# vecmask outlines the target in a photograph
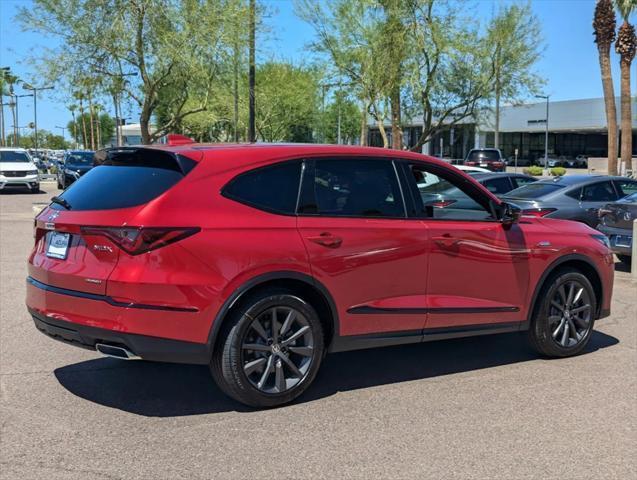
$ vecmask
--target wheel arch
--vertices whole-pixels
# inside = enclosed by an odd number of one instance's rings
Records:
[[[286,288],[296,293],[311,305],[318,313],[324,329],[326,351],[329,350],[331,343],[339,331],[338,313],[332,296],[323,284],[311,276],[296,271],[277,271],[256,276],[247,281],[235,290],[224,302],[215,317],[209,334],[208,343],[211,354],[214,350],[218,336],[224,322],[232,310],[239,306],[243,298],[259,290],[271,287],[279,287]]]
[[[584,255],[578,253],[565,255],[552,262],[545,270],[537,283],[530,303],[530,307],[528,313],[523,329],[528,328],[538,305],[538,297],[550,275],[559,269],[570,267],[578,270],[587,277],[593,287],[597,305],[596,304],[595,318],[599,318],[605,294],[602,282],[601,277],[593,261]]]

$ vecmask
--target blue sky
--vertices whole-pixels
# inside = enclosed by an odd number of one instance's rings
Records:
[[[598,97],[602,96],[602,92],[596,47],[593,41],[591,24],[595,0],[533,0],[532,6],[541,23],[545,48],[541,59],[537,65],[537,71],[547,79],[546,92],[555,100]],[[261,51],[257,53],[259,60],[274,58],[296,61],[312,61],[306,47],[313,37],[311,29],[294,15],[292,0],[262,0],[269,8],[268,24],[270,28]],[[29,0],[0,0],[0,66],[9,66],[23,79],[40,84],[32,68],[24,59],[50,40],[29,32],[23,32],[15,18],[18,6],[28,5]],[[63,91],[45,92],[38,96],[38,127],[61,133],[55,126],[65,126],[71,117],[64,107]],[[502,1],[478,0],[476,18],[488,18]],[[33,104],[31,98],[23,98],[20,103],[20,123],[23,125],[33,120]],[[619,77],[618,61],[615,57],[613,63],[617,94]],[[637,89],[637,61],[633,73],[633,89]]]

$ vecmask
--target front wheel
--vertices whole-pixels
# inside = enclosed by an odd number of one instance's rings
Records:
[[[592,333],[594,324],[594,315],[596,311],[596,298],[591,284],[587,277],[577,270],[571,269],[564,269],[549,277],[538,298],[538,304],[533,317],[529,331],[529,339],[532,346],[541,354],[551,357],[565,357],[575,355],[582,351],[588,342]]]
[[[233,312],[224,325],[214,351],[211,366],[212,375],[218,385],[226,394],[244,404],[258,408],[279,406],[291,401],[303,393],[314,379],[318,371],[324,350],[323,329],[318,315],[312,306],[294,294],[281,290],[267,290],[252,296]]]

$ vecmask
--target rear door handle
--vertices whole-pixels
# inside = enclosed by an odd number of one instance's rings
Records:
[[[328,232],[324,232],[317,236],[307,237],[307,240],[311,241],[320,245],[330,248],[338,248],[342,243],[342,238],[335,236]]]
[[[443,234],[442,236],[434,237],[433,236],[433,241],[439,246],[445,248],[449,248],[453,247],[458,243],[457,239],[448,234]]]

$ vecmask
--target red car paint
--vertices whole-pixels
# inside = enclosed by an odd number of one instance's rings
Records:
[[[243,288],[282,272],[298,274],[321,285],[337,310],[332,340],[352,336],[500,323],[524,323],[528,320],[538,286],[553,264],[566,258],[586,260],[597,273],[602,290],[600,312],[609,312],[613,277],[613,258],[608,249],[590,235],[597,233],[585,225],[567,221],[525,217],[508,229],[498,221],[348,218],[274,214],[246,205],[221,195],[222,188],[241,173],[286,160],[328,157],[373,158],[385,161],[400,160],[453,169],[444,162],[415,153],[374,148],[307,145],[209,145],[185,144],[176,146],[155,146],[153,150],[180,154],[198,163],[183,180],[153,200],[135,207],[94,211],[59,210],[48,207],[35,219],[35,245],[28,261],[27,307],[39,316],[126,334],[134,334],[209,345],[226,307]],[[81,233],[85,226],[114,227],[196,227],[200,231],[175,242],[138,255],[129,254],[106,236]],[[72,239],[66,260],[46,257],[46,231],[70,232]],[[467,175],[466,179],[498,206],[502,202]]]

